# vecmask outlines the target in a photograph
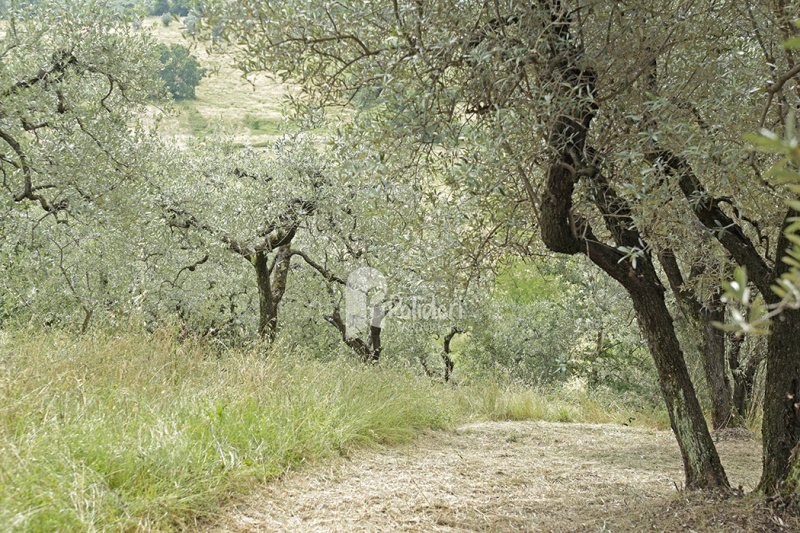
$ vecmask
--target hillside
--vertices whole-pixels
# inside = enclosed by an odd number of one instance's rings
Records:
[[[185,34],[182,20],[174,21],[168,26],[163,25],[160,18],[148,17],[143,25],[161,42],[167,44],[177,43],[188,47],[208,72],[197,89],[197,99],[175,103],[176,115],[165,117],[161,125],[162,134],[179,137],[200,136],[209,133],[214,127],[220,127],[238,140],[258,145],[269,142],[279,135],[282,121],[281,106],[288,88],[265,75],[251,76],[248,82],[232,64],[232,56],[220,50],[213,50],[205,43],[195,41]]]

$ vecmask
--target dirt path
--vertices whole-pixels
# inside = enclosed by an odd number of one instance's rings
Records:
[[[670,433],[608,425],[525,422],[473,423],[452,432],[429,433],[408,446],[363,452],[330,465],[288,475],[285,479],[267,486],[228,512],[217,525],[219,531],[586,531],[670,530],[676,527],[689,530],[785,530],[780,518],[760,508],[752,522],[753,506],[746,503],[744,516],[729,518],[729,504],[693,500],[676,492],[683,478],[678,449]],[[758,443],[744,434],[728,434],[719,437],[718,446],[733,485],[752,489],[758,479],[760,460]]]

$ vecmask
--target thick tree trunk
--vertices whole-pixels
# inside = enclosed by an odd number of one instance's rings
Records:
[[[659,381],[669,414],[672,428],[678,442],[684,465],[686,477],[686,487],[690,489],[704,489],[727,488],[729,484],[709,432],[693,387],[674,328],[673,320],[668,310],[661,291],[644,287],[638,291],[630,291],[640,328],[647,342],[659,376]]]
[[[765,393],[762,429],[763,447],[763,470],[759,488],[766,493],[778,492],[790,473],[790,458],[792,450],[800,443],[800,310],[789,309],[774,318],[768,343],[765,382]],[[791,209],[785,215],[777,245],[774,279],[778,279],[789,270],[788,264],[782,261],[783,256],[790,250],[792,245],[785,233],[786,227],[799,217],[800,213]]]
[[[769,340],[766,367],[764,408],[762,428],[763,448],[763,470],[759,488],[767,494],[777,492],[789,474],[791,452],[800,442],[800,358],[797,351],[800,346],[800,310],[790,310],[777,317],[772,326]]]

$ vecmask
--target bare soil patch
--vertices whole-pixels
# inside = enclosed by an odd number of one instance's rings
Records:
[[[409,445],[387,449],[362,451],[328,465],[289,475],[266,486],[228,510],[212,529],[223,531],[709,531],[800,531],[800,521],[767,507],[754,498],[719,499],[681,492],[683,473],[677,446],[670,432],[601,424],[525,422],[484,422],[464,426],[455,431],[428,433]],[[730,432],[719,435],[717,444],[732,484],[749,491],[757,484],[760,468],[760,443],[744,432]]]

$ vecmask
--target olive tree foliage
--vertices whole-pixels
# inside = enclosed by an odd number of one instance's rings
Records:
[[[172,157],[181,164],[162,173],[157,184],[157,203],[162,211],[164,227],[187,257],[184,261],[187,267],[183,281],[164,293],[166,306],[176,308],[188,322],[205,321],[204,328],[218,330],[245,322],[251,324],[260,316],[259,332],[272,338],[277,330],[277,310],[285,289],[290,247],[324,208],[330,188],[317,162],[313,145],[301,139],[279,141],[273,150],[261,151],[239,146],[222,137],[213,137],[203,141],[197,141],[187,149],[179,149]],[[209,290],[218,297],[209,299]],[[259,282],[258,290],[253,290],[255,282]]]
[[[382,185],[375,172],[363,173],[365,157],[351,151],[344,153],[337,145],[325,146],[315,137],[297,133],[283,138],[267,149],[244,147],[219,134],[161,153],[165,164],[148,177],[150,196],[146,201],[153,213],[141,231],[148,236],[141,244],[142,274],[133,290],[138,307],[150,324],[175,314],[186,334],[212,334],[236,343],[259,334],[265,339],[316,348],[314,352],[337,351],[340,346],[366,359],[379,357],[380,350],[373,353],[368,338],[357,338],[344,332],[346,283],[351,272],[364,266],[378,270],[392,292],[385,303],[390,307],[407,292],[444,299],[456,284],[445,279],[457,235],[444,220],[454,216],[443,201],[438,208],[420,208],[431,203],[411,186]],[[395,342],[385,342],[391,354],[408,353],[408,348],[395,350]],[[408,328],[403,320],[389,330],[391,335]],[[428,228],[432,216],[443,222],[437,231]],[[440,249],[438,262],[420,252]]]
[[[762,178],[772,161],[756,154],[741,136],[760,126],[780,126],[793,103],[796,78],[794,56],[782,48],[796,4],[779,0],[748,1],[591,2],[575,1],[430,2],[414,1],[341,3],[322,0],[299,0],[269,3],[236,0],[211,3],[211,15],[224,20],[232,39],[242,46],[241,66],[245,71],[270,70],[302,84],[308,104],[321,106],[343,104],[357,108],[361,126],[373,133],[373,147],[394,156],[396,145],[414,146],[412,162],[449,161],[453,187],[495,197],[500,215],[511,215],[520,204],[550,250],[585,256],[628,291],[659,373],[661,386],[684,457],[688,486],[707,487],[728,485],[703,420],[665,297],[667,285],[700,330],[720,314],[714,282],[725,279],[736,263],[747,267],[764,299],[775,299],[770,286],[782,270],[775,267],[787,244],[780,231],[788,219],[781,192]],[[798,436],[793,412],[783,399],[798,382],[797,356],[787,342],[796,321],[785,314],[785,327],[771,338],[767,363],[766,442],[764,490],[772,491],[787,469],[788,452]],[[723,380],[731,370],[716,337],[716,355],[706,374]]]
[[[69,4],[54,1],[38,3],[36,7],[15,12],[5,20],[0,43],[0,103],[2,171],[4,198],[16,204],[33,203],[56,219],[64,219],[79,205],[95,202],[118,183],[131,176],[145,132],[141,124],[148,101],[162,92],[151,75],[156,70],[150,38],[132,29],[125,20],[101,8],[102,2],[89,1]]]
[[[473,205],[465,204],[455,210],[444,197],[446,191],[429,191],[414,180],[398,181],[395,176],[408,170],[394,166],[383,154],[361,149],[343,130],[334,140],[327,154],[325,174],[336,192],[335,201],[301,237],[303,252],[297,260],[305,275],[314,275],[321,290],[314,301],[304,300],[302,308],[313,309],[330,325],[329,331],[364,360],[377,360],[384,351],[389,358],[414,361],[430,349],[424,347],[430,338],[465,320],[483,283],[471,278],[470,258],[460,252],[463,229],[469,226]],[[347,283],[364,268],[372,269],[384,286],[381,300],[369,302],[381,307],[380,313],[384,318],[358,338],[347,332]],[[418,176],[418,180],[427,180],[428,176]]]
[[[93,250],[113,254],[114,247],[108,245],[112,234],[122,239],[128,218],[110,215],[109,207],[133,206],[138,191],[132,185],[148,171],[153,142],[144,122],[148,109],[161,94],[160,84],[153,75],[158,67],[150,37],[132,29],[129,23],[98,1],[64,2],[52,0],[8,11],[0,27],[0,230],[0,255],[4,265],[2,318],[17,316],[38,298],[50,300],[53,311],[66,300],[79,303],[80,323],[89,324],[97,299],[85,296],[89,287],[114,285],[117,281],[99,261],[81,268],[79,256]],[[64,298],[55,297],[47,288],[63,282]],[[51,319],[39,316],[45,323]]]

